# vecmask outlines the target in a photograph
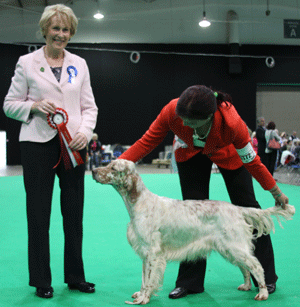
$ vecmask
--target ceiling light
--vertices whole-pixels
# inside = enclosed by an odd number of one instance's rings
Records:
[[[207,21],[206,15],[205,8],[205,0],[203,0],[203,17],[201,21],[199,22],[199,26],[202,27],[208,27],[212,24],[211,23],[208,19]]]
[[[93,17],[98,20],[105,18],[103,17],[105,16],[101,13],[100,12],[100,5],[99,0],[95,0],[95,1],[97,5],[97,12]]]
[[[96,19],[100,19],[104,18],[104,15],[102,14],[98,11],[93,17]]]
[[[209,27],[211,24],[212,23],[208,20],[207,20],[205,16],[204,16],[202,20],[199,22],[199,26],[202,27]]]

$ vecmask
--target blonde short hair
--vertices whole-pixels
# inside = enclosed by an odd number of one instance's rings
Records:
[[[53,5],[45,7],[44,11],[39,22],[40,30],[43,37],[45,37],[51,22],[51,18],[56,15],[65,18],[70,24],[71,25],[70,30],[70,35],[71,37],[75,35],[77,28],[78,24],[78,20],[74,13],[72,9],[62,4],[55,4],[57,5]]]

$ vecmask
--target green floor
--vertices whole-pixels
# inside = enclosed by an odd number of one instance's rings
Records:
[[[131,300],[131,294],[139,290],[141,281],[141,261],[134,253],[126,241],[126,227],[129,217],[121,198],[111,186],[103,186],[94,182],[90,175],[86,175],[86,198],[84,218],[84,261],[87,281],[96,283],[96,294],[84,294],[77,292],[70,292],[63,282],[63,243],[62,222],[59,205],[59,190],[57,182],[55,187],[51,220],[51,262],[54,292],[54,298],[47,300],[34,296],[35,288],[28,286],[27,255],[27,240],[25,206],[25,195],[23,187],[23,180],[21,176],[0,178],[0,237],[1,241],[0,260],[0,306],[68,306],[77,307],[101,306],[105,307],[116,306],[125,306],[124,300]],[[149,306],[178,306],[182,307],[189,306],[213,307],[222,306],[234,307],[261,306],[281,307],[286,306],[300,306],[300,245],[299,237],[300,223],[299,212],[296,212],[294,219],[283,224],[284,229],[280,228],[276,221],[276,232],[272,237],[275,252],[276,268],[279,279],[277,283],[277,291],[265,302],[255,302],[256,289],[246,292],[237,291],[237,286],[241,284],[243,280],[239,269],[226,262],[217,254],[212,254],[209,259],[205,285],[205,292],[201,294],[188,296],[179,300],[170,300],[167,295],[174,287],[178,269],[178,263],[168,263],[163,286],[158,297],[153,297]],[[151,174],[142,176],[147,187],[154,193],[174,198],[180,198],[180,192],[177,174]],[[229,200],[222,178],[220,174],[212,174],[210,199]],[[274,205],[273,198],[254,181],[257,198],[263,209]],[[290,204],[297,206],[300,198],[300,187],[280,184],[281,188],[290,199]]]

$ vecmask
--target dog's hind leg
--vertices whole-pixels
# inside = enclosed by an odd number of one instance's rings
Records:
[[[232,263],[239,266],[240,268],[243,267],[247,270],[250,271],[257,281],[259,286],[259,293],[255,296],[255,300],[268,300],[268,293],[264,277],[264,271],[260,263],[256,257],[251,254],[248,250],[241,247],[237,248],[236,246],[229,250],[227,245],[227,249],[222,250],[221,254]],[[246,284],[248,279],[246,274]],[[244,272],[242,271],[245,279]]]
[[[257,281],[258,283],[259,289],[259,293],[255,296],[255,300],[259,300],[259,301],[263,300],[267,300],[269,295],[266,285],[264,277],[264,271],[260,263],[256,257],[252,256],[253,258],[251,269],[249,268],[250,271]]]
[[[251,290],[252,285],[251,282],[250,276],[250,272],[242,266],[240,265],[239,267],[243,275],[244,279],[244,284],[240,285],[238,288],[238,290],[244,291],[248,291]]]
[[[264,277],[264,271],[260,263],[256,257],[250,254],[249,254],[242,265],[243,265],[250,271],[257,281],[259,286],[259,293],[255,296],[255,300],[267,300],[269,295],[267,289]]]
[[[157,232],[152,234],[151,245],[149,249],[147,257],[144,261],[143,268],[143,277],[141,290],[133,295],[136,299],[132,302],[125,301],[129,304],[147,304],[150,300],[151,295],[153,295],[160,285],[163,279],[164,273],[166,266],[166,259],[162,256],[161,252],[160,243],[161,241],[159,232]]]

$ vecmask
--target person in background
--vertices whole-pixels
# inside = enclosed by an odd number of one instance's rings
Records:
[[[292,141],[291,152],[294,154],[295,158],[295,164],[298,164],[299,163],[300,153],[300,140],[296,138]]]
[[[265,151],[266,155],[266,166],[269,171],[271,174],[273,176],[277,155],[278,150],[274,149],[269,149],[267,145],[268,144],[270,140],[274,139],[279,142],[280,140],[280,138],[275,129],[276,127],[275,123],[271,121],[271,122],[268,123],[266,133],[265,131],[266,145]]]
[[[280,159],[280,163],[282,166],[285,165],[289,165],[295,161],[295,157],[293,153],[291,151],[292,143],[293,142],[289,140],[285,143],[287,144],[282,147],[282,154]]]
[[[284,143],[288,140],[286,132],[282,132],[280,135],[280,141],[282,147]]]
[[[115,145],[113,149],[113,156],[114,158],[118,158],[124,151],[124,149],[122,145],[118,143],[116,144]]]
[[[277,166],[278,168],[281,164],[281,159],[283,151],[287,150],[287,146],[289,142],[290,143],[292,142],[286,139],[283,139],[281,143],[281,146],[279,150],[278,151],[277,164]]]
[[[61,108],[67,113],[68,119],[66,126],[72,139],[68,145],[73,152],[78,151],[83,161],[86,156],[86,147],[91,137],[96,124],[98,110],[95,101],[90,83],[89,71],[85,60],[65,50],[70,39],[76,32],[78,21],[72,9],[64,5],[58,4],[45,8],[39,23],[42,35],[45,39],[46,45],[34,52],[20,57],[3,107],[5,114],[9,117],[22,122],[19,139],[26,195],[28,234],[29,285],[36,288],[36,295],[42,298],[52,298],[54,290],[51,285],[52,279],[50,265],[49,231],[52,197],[55,175],[59,178],[61,210],[62,214],[65,244],[64,249],[64,281],[70,289],[74,289],[87,293],[95,292],[95,284],[86,282],[82,256],[84,187],[85,163],[67,170],[62,156],[60,139],[57,129],[53,129],[47,122],[47,116],[51,117]]]
[[[297,132],[295,131],[294,130],[292,134],[289,138],[289,140],[293,141],[293,140],[297,138]]]
[[[214,162],[218,167],[223,177],[232,203],[238,206],[260,208],[254,193],[251,174],[258,181],[263,188],[271,193],[277,205],[281,204],[283,208],[288,202],[288,198],[281,192],[274,179],[253,149],[250,136],[246,125],[239,115],[231,102],[231,98],[227,93],[215,92],[203,85],[196,85],[188,88],[177,98],[170,101],[162,110],[145,134],[120,156],[120,158],[136,162],[143,158],[159,145],[171,130],[177,137],[177,149],[175,153],[183,199],[209,199],[209,189],[212,165]],[[206,259],[201,259],[193,262],[181,262],[175,288],[168,296],[173,299],[181,298],[192,293],[200,293],[204,291],[204,281],[206,269]],[[270,235],[259,237],[255,242],[255,249],[254,253],[264,268],[267,287],[269,293],[273,293],[276,289],[277,276],[275,272],[275,266],[273,250]]]
[[[260,158],[262,163],[265,165],[266,165],[266,152],[265,154],[266,145],[265,132],[266,130],[265,125],[265,121],[264,117],[259,117],[257,121],[258,125],[256,131],[256,136],[258,143],[257,148],[257,153]]]
[[[102,147],[101,143],[98,139],[98,135],[97,133],[93,133],[92,139],[89,143],[89,149],[88,147],[89,155],[90,170],[92,170],[93,166],[98,167],[99,167],[101,161],[102,151]]]
[[[257,153],[258,151],[258,142],[256,136],[256,132],[254,131],[251,136],[252,141],[252,145],[255,152]]]

